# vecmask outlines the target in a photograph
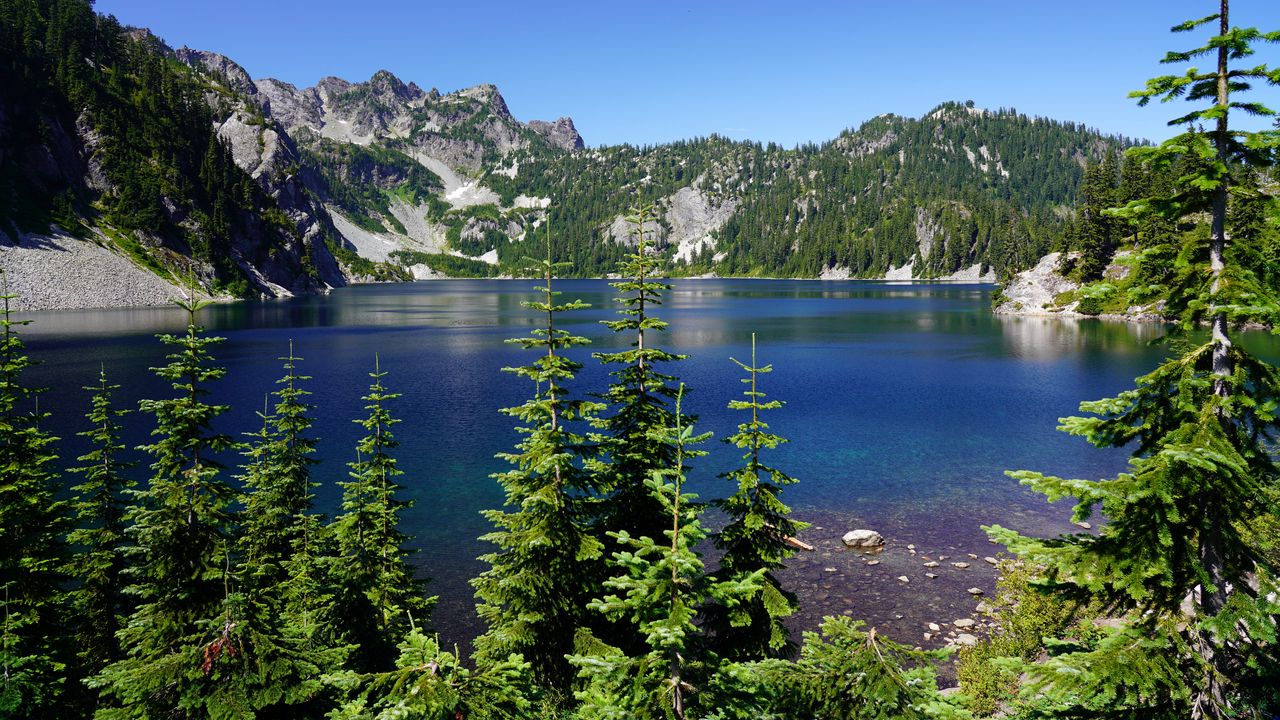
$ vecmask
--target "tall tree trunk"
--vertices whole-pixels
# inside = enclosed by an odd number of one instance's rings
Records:
[[[1222,273],[1225,267],[1224,254],[1227,241],[1225,226],[1228,196],[1228,176],[1224,175],[1212,198],[1212,217],[1210,247],[1210,305],[1213,393],[1220,401],[1231,393],[1230,378],[1234,370],[1230,354],[1232,343],[1228,333],[1227,317],[1217,303]],[[1208,580],[1208,585],[1201,588],[1199,606],[1201,619],[1217,615],[1226,603],[1224,543],[1225,522],[1220,502],[1210,493],[1205,499],[1208,517],[1200,539],[1199,558]],[[1215,649],[1217,642],[1210,631],[1201,630],[1199,640],[1201,657],[1205,661],[1207,672],[1204,684],[1193,705],[1193,719],[1227,717],[1229,710],[1222,685],[1223,659]],[[1229,102],[1228,49],[1223,46],[1218,48],[1217,79],[1217,104],[1223,111],[1217,120],[1213,136],[1218,161],[1225,166],[1228,161],[1229,130],[1226,110]],[[1216,417],[1229,437],[1235,436],[1235,421],[1219,406]],[[1220,0],[1219,35],[1224,37],[1229,31],[1228,0]]]

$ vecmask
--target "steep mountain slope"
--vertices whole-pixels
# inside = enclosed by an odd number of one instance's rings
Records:
[[[311,292],[347,282],[326,246],[324,232],[296,176],[285,171],[293,148],[286,138],[275,138],[268,147],[243,148],[229,141],[246,126],[266,122],[235,90],[174,61],[170,50],[147,32],[123,29],[112,18],[96,16],[86,2],[51,0],[35,3],[4,0],[0,17],[0,231],[6,244],[31,249],[54,225],[65,233],[58,242],[92,242],[127,260],[137,273],[155,273],[176,285],[194,279],[214,293],[238,296]],[[29,304],[41,307],[40,298],[28,298]],[[253,174],[243,166],[253,159]]]
[[[233,60],[213,52],[171,48],[145,31],[122,28],[111,18],[96,16],[84,0],[0,0],[0,233],[31,251],[53,224],[177,283],[192,276],[221,294],[274,296],[315,291],[357,280],[464,275],[520,274],[524,257],[541,255],[546,232],[578,276],[612,273],[631,239],[623,217],[636,201],[654,201],[659,212],[651,227],[675,274],[992,279],[1035,264],[1070,217],[1085,165],[1113,154],[1131,141],[1059,122],[947,102],[920,119],[880,116],[823,144],[791,149],[712,137],[648,147],[618,146],[586,149],[571,119],[520,122],[492,84],[441,94],[381,71],[363,83],[330,77],[304,89],[274,79],[253,79]]]

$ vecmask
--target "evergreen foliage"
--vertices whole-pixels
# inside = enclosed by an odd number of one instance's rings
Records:
[[[203,336],[195,315],[207,303],[194,299],[177,302],[189,316],[185,335],[160,335],[161,342],[173,348],[168,364],[153,371],[172,385],[174,398],[141,401],[141,411],[155,416],[154,442],[141,448],[153,457],[148,487],[131,493],[134,502],[125,516],[130,544],[127,550],[129,591],[138,605],[118,635],[125,656],[109,664],[90,684],[103,692],[101,717],[199,716],[213,711],[227,700],[221,693],[226,664],[236,652],[230,624],[217,622],[224,614],[227,598],[228,546],[233,530],[230,506],[237,493],[221,476],[223,465],[214,457],[235,447],[230,436],[212,431],[212,422],[229,408],[207,402],[209,383],[223,378],[226,370],[212,365],[211,348],[223,339]]]
[[[61,584],[66,552],[62,536],[66,522],[64,502],[56,501],[57,477],[52,466],[55,457],[50,446],[56,439],[40,428],[40,421],[48,415],[37,406],[39,390],[22,385],[22,373],[31,364],[16,330],[28,322],[12,319],[6,278],[0,270],[0,374],[0,715],[31,716],[42,710],[60,707],[65,691],[63,671],[69,661]]]
[[[590,307],[581,301],[559,302],[552,286],[553,273],[562,266],[552,262],[548,238],[548,257],[538,264],[545,285],[535,288],[543,297],[523,305],[544,315],[546,324],[525,337],[508,341],[541,353],[530,364],[505,370],[534,382],[535,395],[525,403],[502,411],[523,423],[517,430],[524,436],[516,452],[500,454],[513,468],[495,476],[506,490],[506,509],[484,512],[496,529],[481,538],[496,545],[498,550],[481,557],[491,567],[473,581],[479,602],[478,613],[489,629],[476,641],[477,657],[494,663],[516,653],[531,664],[534,678],[544,686],[567,694],[574,674],[567,661],[577,628],[585,624],[586,607],[601,573],[602,545],[589,528],[590,496],[595,484],[579,463],[585,449],[585,438],[573,429],[576,423],[593,418],[600,404],[569,397],[566,385],[582,365],[563,356],[562,351],[590,342],[556,325],[558,314]]]
[[[614,620],[625,618],[639,630],[645,644],[639,652],[630,654],[603,641],[581,643],[590,650],[572,657],[586,688],[576,694],[582,704],[578,715],[585,720],[683,718],[698,716],[697,681],[714,673],[717,659],[707,651],[704,634],[694,621],[699,607],[714,601],[731,610],[760,592],[763,572],[717,581],[707,573],[695,546],[706,537],[694,495],[684,492],[685,458],[706,454],[691,447],[710,438],[710,433],[695,435],[681,411],[682,385],[675,400],[674,424],[656,438],[670,447],[675,460],[670,468],[654,470],[646,484],[656,502],[666,511],[670,528],[665,533],[667,544],[651,536],[634,537],[624,530],[609,533],[623,549],[612,554],[617,575],[603,584],[614,592],[592,602],[591,608]]]
[[[383,673],[360,675],[348,672],[330,679],[354,697],[326,717],[332,720],[399,720],[405,718],[420,720],[455,720],[460,717],[475,720],[526,720],[531,717],[529,666],[516,655],[472,670],[465,666],[456,653],[442,652],[438,641],[414,626],[399,646],[399,657],[394,670]]]
[[[407,560],[406,537],[398,528],[399,513],[410,505],[397,494],[402,488],[393,480],[403,473],[390,453],[399,445],[390,429],[400,421],[391,415],[388,404],[402,395],[389,391],[382,381],[386,375],[376,359],[369,392],[363,398],[368,416],[355,422],[369,432],[356,446],[357,459],[349,464],[351,480],[339,483],[343,489],[342,511],[332,525],[338,552],[335,579],[337,586],[337,617],[342,618],[339,634],[343,642],[356,646],[354,664],[360,671],[375,672],[390,670],[396,658],[396,643],[416,623],[425,621],[431,603],[423,596],[421,585]]]
[[[988,531],[1031,564],[1044,567],[1044,585],[1064,598],[1095,602],[1119,623],[1095,639],[1050,645],[1051,659],[1028,666],[1025,691],[1045,715],[1069,717],[1106,713],[1175,718],[1266,717],[1280,710],[1277,624],[1280,619],[1278,570],[1248,528],[1275,525],[1278,509],[1271,500],[1280,481],[1272,453],[1280,393],[1280,372],[1231,343],[1230,325],[1250,321],[1274,321],[1280,304],[1247,263],[1236,260],[1256,250],[1256,234],[1227,235],[1231,200],[1250,197],[1248,168],[1274,164],[1277,132],[1242,133],[1228,127],[1229,110],[1271,115],[1262,105],[1231,100],[1231,93],[1247,90],[1252,79],[1280,85],[1280,78],[1263,66],[1233,69],[1232,64],[1252,54],[1251,43],[1280,41],[1280,34],[1230,27],[1226,0],[1217,14],[1174,27],[1180,33],[1217,21],[1219,30],[1199,49],[1168,53],[1164,62],[1179,63],[1201,56],[1217,57],[1214,71],[1157,77],[1135,95],[1144,104],[1152,97],[1210,101],[1210,105],[1177,118],[1172,124],[1189,123],[1188,131],[1154,148],[1136,148],[1134,155],[1158,167],[1184,164],[1171,194],[1130,202],[1120,216],[1140,219],[1154,212],[1179,222],[1196,222],[1198,213],[1208,213],[1208,233],[1186,233],[1194,252],[1183,252],[1173,295],[1187,329],[1204,319],[1210,324],[1210,341],[1168,361],[1115,398],[1081,404],[1094,417],[1064,418],[1061,428],[1100,447],[1135,445],[1130,471],[1105,481],[1070,480],[1024,471],[1011,474],[1052,499],[1075,497],[1077,520],[1099,507],[1108,520],[1100,533],[1039,541],[996,526]],[[1202,133],[1196,122],[1213,122],[1215,130]]]
[[[735,203],[737,210],[716,236],[716,245],[672,265],[672,273],[695,274],[712,271],[725,276],[815,277],[825,268],[844,266],[856,277],[873,277],[913,261],[918,276],[937,277],[978,264],[1002,277],[1035,264],[1064,226],[1058,210],[1076,202],[1082,177],[1081,160],[1097,163],[1135,141],[1104,135],[1076,124],[1029,117],[1009,108],[987,111],[948,101],[918,119],[882,115],[825,143],[787,149],[715,136],[646,147],[623,145],[567,154],[535,149],[515,153],[520,169],[515,179],[492,172],[483,179],[509,203],[519,194],[552,199],[547,218],[557,237],[556,256],[571,259],[576,276],[601,276],[614,269],[630,249],[609,239],[608,229],[639,187],[655,198],[666,198],[685,186],[697,188],[714,204]],[[508,258],[530,253],[528,237],[515,240]],[[650,242],[668,254],[663,228]]]
[[[108,383],[106,372],[102,368],[97,385],[83,388],[92,392],[92,408],[88,416],[92,429],[79,433],[93,444],[92,450],[76,459],[86,464],[71,470],[83,478],[83,482],[73,488],[75,495],[72,508],[75,514],[75,527],[66,538],[75,551],[67,566],[67,575],[78,585],[69,593],[68,600],[76,624],[75,643],[79,660],[78,673],[86,676],[97,674],[110,662],[122,658],[117,634],[133,607],[133,601],[125,592],[125,557],[123,551],[127,544],[125,529],[126,495],[136,484],[128,472],[136,463],[124,461],[120,419],[130,411],[114,406],[112,396],[120,386]]]
[[[311,393],[301,386],[311,377],[297,374],[297,363],[303,359],[294,355],[291,341],[289,356],[282,358],[285,374],[277,383],[273,413],[262,415],[263,426],[245,452],[249,460],[243,480],[246,491],[240,522],[242,526],[240,560],[254,575],[253,584],[265,588],[271,588],[286,582],[291,577],[287,570],[291,559],[316,547],[322,540],[314,535],[320,519],[314,512],[315,489],[320,485],[311,478],[317,441],[307,434],[313,422],[309,414],[313,407],[305,400]]]
[[[653,231],[652,205],[639,205],[627,218],[636,246],[618,270],[625,279],[609,284],[622,295],[616,299],[623,307],[618,312],[623,319],[603,323],[615,333],[635,333],[630,350],[593,354],[603,364],[622,366],[611,373],[615,380],[601,396],[608,404],[611,414],[598,420],[600,450],[606,457],[592,466],[607,494],[602,507],[602,532],[625,532],[632,538],[661,538],[669,516],[664,500],[649,487],[654,470],[668,471],[675,463],[675,446],[660,439],[666,428],[691,425],[691,418],[674,416],[670,404],[678,391],[672,384],[675,378],[659,371],[660,365],[684,358],[657,347],[655,335],[668,326],[654,314],[670,286],[658,279],[661,260],[650,248],[649,238]]]
[[[713,538],[716,547],[723,551],[718,578],[727,579],[763,573],[760,594],[731,610],[721,607],[709,608],[708,624],[712,629],[716,649],[724,657],[735,660],[756,660],[784,654],[788,649],[788,631],[782,622],[796,611],[796,596],[783,588],[774,574],[794,552],[785,542],[809,525],[790,518],[790,509],[778,498],[783,486],[797,481],[783,472],[762,462],[761,451],[776,448],[787,440],[771,432],[760,413],[782,407],[782,401],[768,400],[758,384],[760,375],[772,372],[772,365],[757,365],[754,333],[750,365],[732,359],[749,376],[741,381],[750,388],[743,393],[748,399],[730,401],[729,409],[750,411],[750,421],[739,424],[737,432],[724,441],[744,450],[743,465],[722,476],[736,484],[734,494],[713,503],[728,515],[728,523]]]
[[[317,440],[307,434],[313,422],[304,384],[310,377],[296,373],[301,358],[294,355],[291,341],[288,356],[282,358],[286,375],[278,380],[272,414],[262,413],[263,426],[246,450],[244,509],[240,516],[237,560],[240,592],[233,599],[238,623],[258,631],[257,652],[272,662],[270,685],[280,691],[267,701],[272,707],[305,705],[315,712],[315,701],[320,692],[319,674],[340,670],[350,648],[337,643],[330,628],[341,623],[335,613],[331,547],[322,516],[314,510],[315,489],[320,485],[311,478]]]
[[[924,720],[928,718],[964,719],[970,714],[939,696],[934,664],[945,657],[948,651],[920,651],[881,637],[874,629],[864,630],[861,622],[842,617],[826,617],[820,633],[806,632],[800,656],[796,661],[774,660],[741,664],[729,669],[727,686],[736,686],[739,694],[725,703],[722,718],[776,718],[780,720]]]
[[[236,296],[248,295],[252,286],[236,260],[255,262],[294,263],[293,272],[304,284],[318,273],[309,254],[280,252],[300,238],[274,198],[238,167],[216,130],[241,99],[210,75],[175,61],[172,52],[151,34],[122,26],[113,16],[96,14],[89,0],[0,0],[0,85],[6,89],[0,107],[6,118],[6,131],[0,139],[0,227],[45,233],[52,221],[72,233],[83,233],[85,224],[106,229],[119,245],[163,275],[188,276],[192,265],[174,258],[184,254],[209,265],[212,286]],[[87,134],[94,138],[86,150],[102,177],[95,183],[86,182],[84,161],[72,146]]]

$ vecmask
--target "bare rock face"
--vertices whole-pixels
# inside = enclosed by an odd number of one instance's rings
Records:
[[[881,534],[873,530],[865,529],[856,529],[845,533],[842,537],[842,541],[847,547],[869,549],[884,547],[885,542]]]
[[[184,47],[174,51],[177,59],[190,66],[204,69],[227,80],[228,85],[230,90],[249,96],[257,94],[257,87],[244,68],[225,56],[214,52],[199,50]]]
[[[577,130],[571,118],[562,117],[550,122],[538,120],[533,120],[528,123],[529,129],[541,136],[551,145],[566,150],[584,149],[585,145],[583,139]]]
[[[1059,274],[1058,270],[1062,257],[1062,253],[1050,253],[1042,258],[1034,268],[1020,273],[1003,288],[1004,301],[993,310],[999,314],[1043,315],[1056,314],[1046,309],[1046,305],[1052,305],[1055,297],[1064,292],[1077,289],[1078,285]]]
[[[321,102],[314,88],[300,90],[291,84],[273,79],[264,79],[256,82],[259,98],[263,111],[275,119],[288,129],[303,127],[319,128],[322,123],[321,114]]]
[[[667,242],[677,246],[675,257],[677,261],[691,262],[697,254],[707,248],[715,248],[715,241],[712,234],[722,228],[732,217],[739,204],[730,198],[718,203],[698,187],[684,187],[665,199],[662,204],[664,218],[671,229]]]

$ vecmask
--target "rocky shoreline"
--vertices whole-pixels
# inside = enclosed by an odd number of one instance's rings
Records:
[[[0,232],[0,268],[3,272],[8,294],[17,296],[10,301],[11,309],[28,311],[165,305],[185,295],[181,287],[138,265],[127,256],[113,249],[105,237],[96,242],[58,233],[47,236],[25,234],[16,241]]]
[[[1002,287],[993,307],[993,312],[999,315],[1042,317],[1056,317],[1144,323],[1164,323],[1168,321],[1159,311],[1160,305],[1130,307],[1126,313],[1110,313],[1090,314],[1077,312],[1078,300],[1059,305],[1058,298],[1064,294],[1080,289],[1080,284],[1061,275],[1058,270],[1064,257],[1062,253],[1055,252],[1044,256],[1033,268],[1019,273]],[[1114,263],[1107,268],[1106,275],[1111,275],[1129,269]]]
[[[16,242],[0,231],[0,268],[7,279],[9,293],[17,296],[10,304],[15,310],[30,311],[163,306],[185,295],[183,288],[139,265],[124,253],[114,248],[109,239],[99,236],[86,240],[63,233],[45,235],[23,234]],[[990,279],[970,274],[949,278],[916,278],[920,282],[985,283]],[[412,267],[416,280],[450,279],[423,266]],[[823,277],[804,279],[817,281],[846,280],[854,278],[827,275]],[[711,276],[675,277],[672,280],[720,279]],[[792,278],[757,278],[762,279],[796,279]],[[218,300],[234,300],[227,296]]]

